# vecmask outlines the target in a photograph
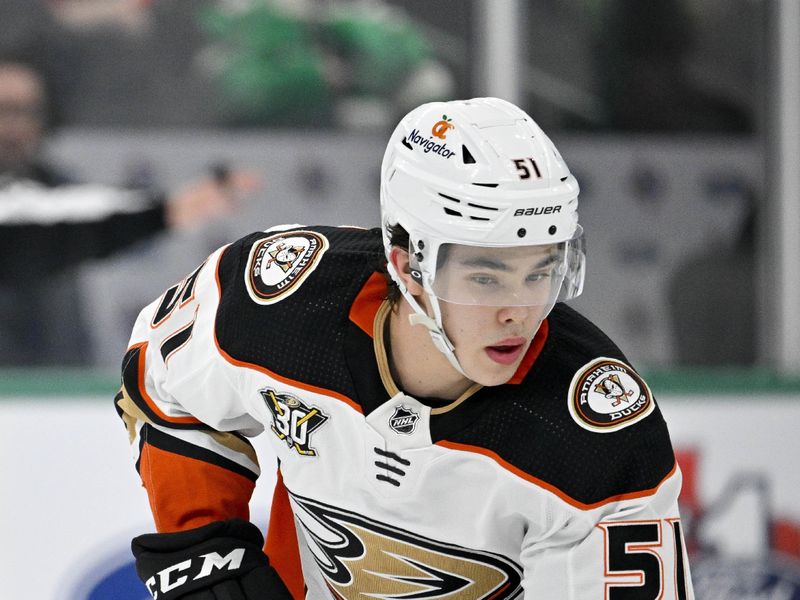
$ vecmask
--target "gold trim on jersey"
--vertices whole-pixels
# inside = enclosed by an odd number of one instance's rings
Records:
[[[122,396],[116,403],[123,412],[122,418],[128,433],[129,443],[133,443],[136,438],[136,422],[140,421],[150,425],[156,425],[134,402],[123,385],[120,390]],[[252,445],[230,432],[210,431],[200,431],[213,439],[223,447],[245,456],[253,463],[258,465],[258,457]]]
[[[136,438],[136,425],[137,421],[152,424],[152,422],[136,404],[132,399],[127,391],[126,387],[123,385],[120,390],[121,398],[116,403],[122,412],[121,416],[128,433],[129,443],[132,444]]]
[[[383,385],[390,397],[393,397],[400,392],[392,377],[385,345],[384,340],[385,330],[388,317],[392,309],[392,304],[389,300],[384,300],[379,307],[375,315],[373,323],[373,344],[379,372]]]
[[[441,407],[432,408],[431,413],[433,415],[443,414],[455,408],[477,392],[479,390],[484,386],[478,383],[475,383],[463,393],[455,400],[451,403]]]
[[[393,305],[389,300],[384,300],[376,313],[373,324],[373,344],[378,368],[382,383],[390,397],[394,397],[401,391],[393,379],[384,341],[387,321]],[[452,402],[444,406],[432,408],[431,414],[436,415],[445,413],[455,408],[483,387],[480,383],[475,383]]]

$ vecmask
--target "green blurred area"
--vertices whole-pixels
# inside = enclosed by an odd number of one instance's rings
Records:
[[[667,370],[641,369],[642,373],[655,396],[741,396],[760,395],[800,397],[800,377],[787,377],[765,369],[675,369]],[[87,369],[0,369],[0,400],[20,397],[43,398],[95,397],[111,402],[120,385],[119,375],[115,372]]]
[[[322,27],[322,38],[331,51],[350,66],[349,86],[355,95],[393,96],[410,72],[420,63],[433,55],[432,47],[415,29],[410,22],[392,21],[383,21],[358,13],[343,13],[333,15]]]
[[[211,38],[217,45],[216,61],[218,82],[222,93],[225,113],[232,124],[268,121],[284,122],[299,121],[293,124],[302,125],[303,118],[313,122],[321,118],[330,99],[323,71],[322,57],[316,52],[310,33],[304,23],[265,3],[255,4],[247,10],[234,12],[215,7],[201,13],[201,22]]]
[[[320,126],[330,121],[334,98],[345,96],[367,96],[390,100],[420,63],[433,55],[432,48],[411,22],[389,13],[360,10],[338,10],[316,15],[314,19],[300,18],[266,2],[255,2],[238,10],[230,10],[223,6],[213,6],[199,14],[200,21],[211,41],[212,70],[221,93],[224,117],[230,125],[280,124],[294,126]]]
[[[12,369],[0,369],[0,399],[16,397],[84,397],[89,396],[106,398],[110,402],[120,387],[120,376],[118,372],[85,368],[16,368]]]

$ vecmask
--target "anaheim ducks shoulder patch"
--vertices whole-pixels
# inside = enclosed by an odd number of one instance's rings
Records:
[[[568,408],[574,420],[582,427],[590,431],[603,433],[616,431],[633,424],[650,414],[654,408],[652,393],[644,381],[633,368],[616,359],[601,357],[590,362],[579,369],[571,381],[568,397]]]
[[[263,305],[275,303],[291,295],[314,270],[328,247],[328,239],[319,233],[303,230],[276,233],[256,241],[251,248],[244,276],[247,290],[252,300]]]

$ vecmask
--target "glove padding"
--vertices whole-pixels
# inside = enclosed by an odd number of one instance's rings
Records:
[[[133,539],[131,547],[136,560],[136,571],[155,600],[291,600],[291,596],[280,578],[271,566],[263,550],[263,538],[258,528],[247,521],[233,519],[225,521],[217,521],[201,527],[181,532],[141,535]]]

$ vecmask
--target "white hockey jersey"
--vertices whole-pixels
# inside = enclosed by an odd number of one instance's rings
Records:
[[[199,268],[140,313],[123,366],[123,385],[115,403],[138,450],[137,463],[159,531],[176,531],[231,517],[248,518],[247,506],[259,469],[249,438],[272,445],[280,463],[265,552],[295,598],[502,599],[693,599],[677,503],[681,480],[664,421],[647,385],[612,342],[582,316],[559,304],[545,321],[511,382],[497,387],[474,386],[456,401],[412,398],[397,388],[390,375],[383,336],[388,309],[380,230],[312,227],[255,233],[212,254]]]

